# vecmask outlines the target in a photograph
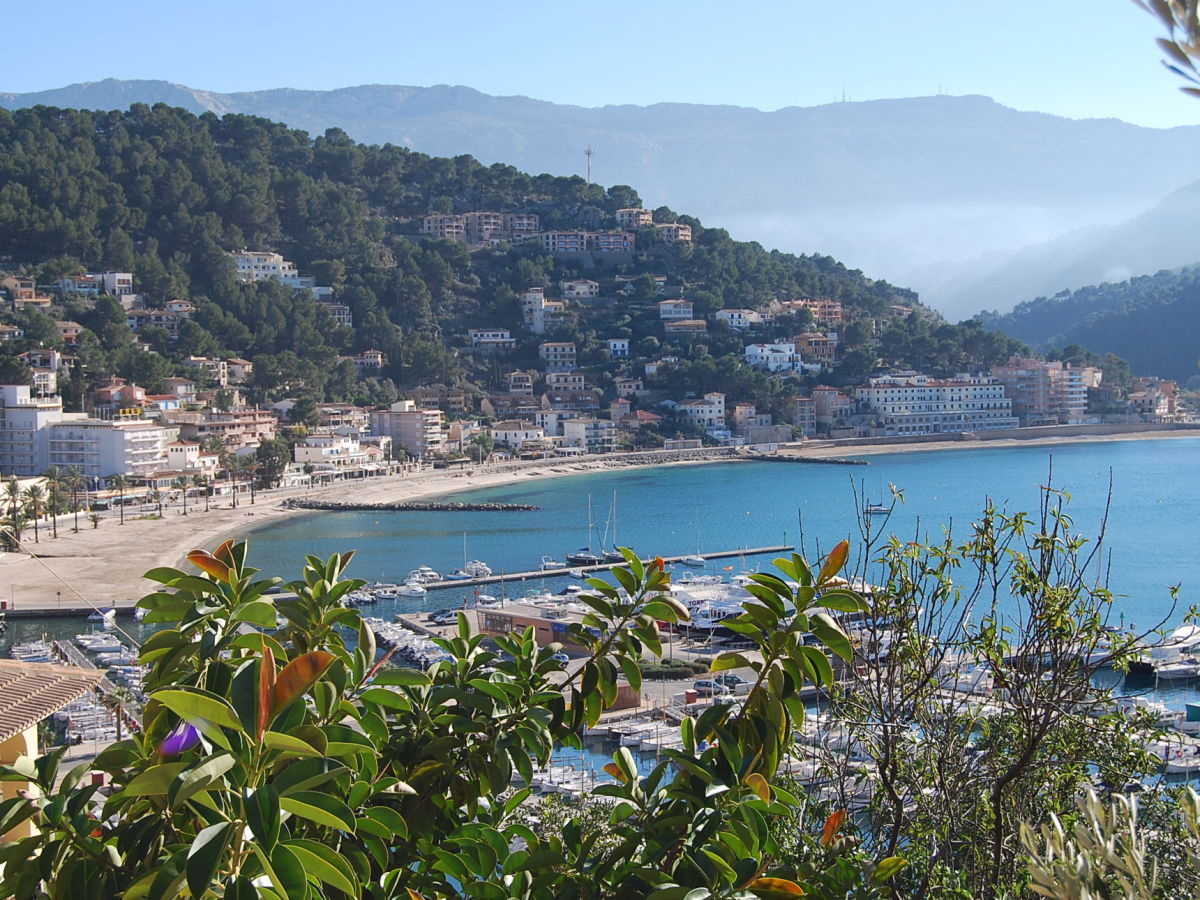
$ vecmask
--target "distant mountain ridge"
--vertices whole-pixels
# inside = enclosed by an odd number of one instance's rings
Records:
[[[928,277],[913,281],[916,288],[937,283],[936,263],[969,260],[989,251],[1013,251],[1088,225],[1120,222],[1136,216],[1191,179],[1181,167],[1138,162],[1198,158],[1200,126],[1155,130],[1112,120],[1076,120],[1010,109],[982,96],[943,96],[784,108],[770,113],[743,107],[671,103],[584,108],[518,97],[494,97],[466,87],[369,85],[326,91],[279,89],[221,94],[166,82],[107,80],[29,94],[0,94],[0,106],[12,108],[41,104],[76,108],[123,109],[134,103],[164,102],[196,112],[243,113],[267,117],[315,133],[337,126],[359,141],[390,142],[444,157],[468,153],[487,163],[502,161],[532,172],[583,174],[585,146],[595,147],[594,176],[599,182],[635,184],[650,205],[668,204],[726,224],[737,237],[801,252],[820,252],[855,260],[868,274],[902,282],[924,267]],[[982,308],[968,293],[939,290],[937,304],[954,317]]]
[[[1152,374],[1185,382],[1200,376],[1200,268],[1192,267],[1086,287],[1021,303],[1008,314],[983,313],[978,317],[986,326],[1044,349],[1079,344],[1097,353],[1114,353],[1128,360],[1134,372]]]

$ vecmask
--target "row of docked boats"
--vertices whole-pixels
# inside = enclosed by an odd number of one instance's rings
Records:
[[[428,636],[417,633],[400,624],[386,621],[377,617],[364,617],[363,621],[373,632],[379,645],[392,651],[392,658],[398,665],[425,670],[437,662],[450,659],[450,655],[443,650]]]

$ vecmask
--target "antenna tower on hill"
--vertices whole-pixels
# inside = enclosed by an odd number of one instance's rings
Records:
[[[590,145],[585,148],[585,154],[587,161],[587,183],[590,184],[592,179],[591,166],[592,168],[592,159],[595,153],[595,151]]]

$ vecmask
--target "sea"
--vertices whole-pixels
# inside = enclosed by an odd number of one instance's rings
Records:
[[[770,570],[773,554],[753,554],[753,548],[786,544],[815,559],[844,537],[851,542],[853,559],[864,545],[863,524],[906,541],[940,541],[946,531],[963,540],[988,502],[1009,513],[1036,513],[1049,485],[1063,491],[1074,530],[1094,543],[1104,536],[1097,559],[1114,595],[1111,623],[1144,628],[1161,621],[1178,626],[1191,605],[1200,603],[1200,476],[1200,437],[864,455],[867,465],[737,462],[595,472],[524,480],[507,486],[460,490],[445,499],[535,505],[536,511],[440,512],[323,512],[269,523],[246,531],[252,563],[268,574],[298,578],[306,556],[356,551],[348,574],[368,581],[403,582],[408,571],[424,564],[446,574],[470,559],[484,560],[497,574],[509,573],[504,583],[432,590],[423,598],[380,602],[363,612],[389,619],[397,612],[459,608],[479,591],[510,598],[565,587],[573,578],[520,580],[515,574],[537,569],[543,556],[558,558],[581,547],[628,546],[644,557],[745,550],[735,556],[709,562],[709,574]],[[42,636],[68,637],[88,627],[82,619],[26,619],[10,621],[4,644]],[[1177,684],[1155,692],[1173,709],[1200,697],[1200,684]],[[900,497],[890,517],[862,516],[864,503],[892,503],[893,489]],[[119,625],[136,641],[149,636],[149,628],[122,617]],[[589,753],[589,765],[603,758]]]

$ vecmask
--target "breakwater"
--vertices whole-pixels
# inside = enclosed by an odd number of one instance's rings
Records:
[[[284,502],[285,508],[330,511],[433,511],[438,512],[451,511],[474,512],[518,511],[535,511],[541,508],[535,505],[515,503],[423,501],[371,502],[290,498]]]
[[[869,464],[867,460],[832,457],[812,457],[782,451],[776,454],[749,454],[746,458],[758,461],[834,465],[864,466]]]

